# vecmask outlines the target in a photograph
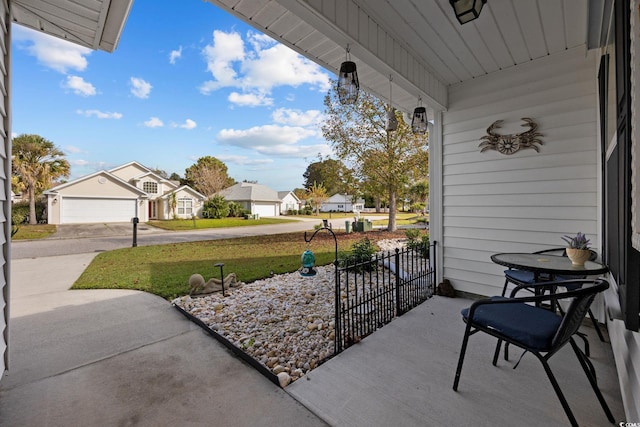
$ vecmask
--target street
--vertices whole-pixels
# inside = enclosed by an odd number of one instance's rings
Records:
[[[25,241],[12,241],[11,246],[11,260],[34,258],[107,251],[133,246],[133,231],[129,224],[114,230],[112,235],[105,235],[98,237],[67,237]],[[313,230],[313,225],[318,224],[321,220],[307,219],[294,222],[270,225],[224,228],[175,232],[140,226],[137,235],[137,246],[143,246],[220,239],[294,232],[300,232],[302,241],[304,231]]]

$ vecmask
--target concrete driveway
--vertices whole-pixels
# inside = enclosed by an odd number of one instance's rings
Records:
[[[174,425],[239,426],[321,426],[327,425],[295,400],[185,318],[165,300],[147,293],[124,290],[67,290],[96,255],[90,253],[59,256],[28,258],[12,261],[9,369],[0,383],[0,426],[151,426]]]

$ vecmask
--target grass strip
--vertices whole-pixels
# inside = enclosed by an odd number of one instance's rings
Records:
[[[235,272],[239,280],[247,283],[270,276],[271,270],[275,274],[297,271],[301,264],[301,255],[307,247],[315,253],[316,265],[326,265],[334,261],[335,244],[331,234],[324,232],[319,232],[310,244],[305,243],[303,233],[298,232],[274,235],[245,237],[240,238],[125,248],[98,254],[73,285],[72,289],[128,289],[144,291],[158,295],[169,300],[189,293],[188,278],[195,273],[202,274],[206,281],[211,277],[220,278],[220,269],[213,265],[220,262],[224,263],[224,275]],[[375,242],[382,239],[406,237],[403,231],[392,233],[384,231],[374,231],[365,233],[336,233],[339,251],[348,251],[354,242],[367,238]]]

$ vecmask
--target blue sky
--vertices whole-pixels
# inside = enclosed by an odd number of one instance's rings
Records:
[[[329,88],[332,74],[209,3],[201,1],[155,2],[138,0],[134,3],[115,53],[94,51],[14,25],[12,50],[13,106],[12,134],[33,133],[48,139],[64,151],[71,166],[71,179],[132,161],[180,175],[200,157],[213,156],[227,164],[230,176],[237,180],[255,180],[276,190],[291,190],[302,185],[304,172],[308,164],[331,152],[320,131],[324,96]]]

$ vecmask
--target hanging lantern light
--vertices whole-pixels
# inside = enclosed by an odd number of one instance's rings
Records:
[[[315,261],[315,257],[312,251],[308,249],[302,254],[301,259],[302,266],[300,270],[300,276],[307,277],[316,276],[317,272],[314,267]]]
[[[483,7],[487,0],[450,0],[450,3],[454,10],[456,17],[460,23],[460,24],[464,24],[478,18],[481,11]]]
[[[350,52],[349,47],[347,44],[346,53],[346,60],[341,64],[338,77],[337,90],[340,103],[344,105],[351,104],[355,104],[357,100],[359,92],[359,81],[357,73],[356,64],[350,60]]]
[[[395,113],[395,109],[392,105],[392,77],[390,74],[389,78],[390,92],[389,104],[389,108],[386,113],[386,121],[385,128],[387,132],[396,131],[398,126],[398,121]]]
[[[418,106],[414,110],[411,125],[412,132],[415,134],[426,134],[428,125],[427,117],[426,108],[421,105],[421,97],[418,100]]]

